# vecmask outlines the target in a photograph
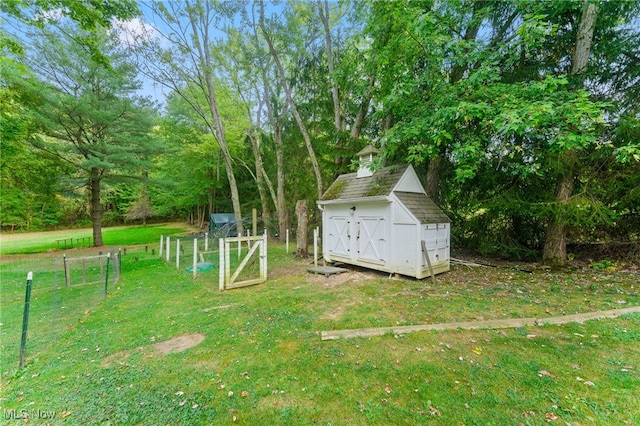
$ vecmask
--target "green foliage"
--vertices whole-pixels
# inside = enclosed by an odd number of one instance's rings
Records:
[[[383,148],[380,165],[411,163],[428,182],[435,198],[454,220],[453,237],[457,244],[512,257],[536,258],[544,245],[549,224],[565,225],[569,242],[635,241],[638,237],[640,137],[638,92],[640,35],[637,26],[640,2],[597,2],[598,14],[586,71],[573,76],[572,64],[584,2],[550,1],[543,2],[454,0],[417,2],[331,2],[328,6],[328,33],[319,15],[319,2],[267,3],[264,23],[284,68],[297,109],[308,131],[325,183],[348,171],[354,155],[368,138]],[[106,223],[121,223],[145,190],[157,216],[186,218],[206,210],[229,211],[235,209],[229,174],[233,174],[242,210],[276,202],[278,192],[287,194],[281,220],[288,223],[296,200],[317,198],[308,150],[301,131],[285,102],[284,91],[258,23],[261,2],[246,4],[227,2],[164,2],[151,4],[155,18],[188,33],[210,15],[208,27],[225,35],[201,34],[202,51],[193,38],[179,40],[179,30],[162,42],[152,30],[126,46],[128,56],[139,58],[138,67],[170,90],[164,117],[153,116],[151,106],[123,100],[137,87],[135,69],[117,50],[124,47],[104,34],[114,20],[132,18],[136,5],[130,1],[100,4],[55,0],[2,2],[2,12],[55,36],[59,28],[72,28],[83,49],[72,48],[62,35],[33,44],[44,53],[41,59],[30,57],[31,45],[21,42],[7,25],[0,39],[3,78],[2,95],[3,170],[1,226],[35,227],[89,220],[88,193],[77,189],[88,181],[86,171],[95,166],[104,172],[102,201]],[[157,130],[136,135],[128,124],[112,131],[127,136],[92,135],[87,146],[61,143],[69,129],[59,126],[84,116],[83,128],[101,127],[111,119],[102,106],[126,111]],[[87,81],[90,74],[121,91],[100,97],[80,83],[76,99],[35,80],[30,68],[43,80],[44,56],[58,61],[56,75],[71,75],[71,80]],[[561,200],[555,195],[559,182],[573,175],[571,196]],[[154,159],[148,150],[158,138],[165,142],[166,154]],[[265,174],[256,171],[254,147],[257,142]],[[328,68],[327,34],[332,45],[333,73]],[[338,93],[338,111],[333,103],[333,93]],[[86,64],[86,74],[73,64]],[[37,144],[23,147],[27,139]]]
[[[108,67],[110,64],[108,56],[102,49],[101,42],[101,34],[104,29],[108,29],[115,20],[126,20],[135,17],[139,12],[137,0],[121,0],[105,2],[90,2],[71,0],[12,0],[0,2],[0,11],[33,26],[40,28],[45,28],[60,19],[65,17],[76,23],[83,32],[77,35],[77,41],[86,46],[89,50],[92,60]]]
[[[618,121],[616,111],[635,110],[635,100],[623,107],[617,103],[617,96],[626,96],[623,89],[618,94],[606,96],[593,85],[581,86],[582,80],[569,76],[571,60],[567,53],[573,51],[581,9],[578,3],[558,2],[529,3],[507,2],[475,2],[472,9],[464,2],[445,2],[430,6],[378,3],[372,8],[368,28],[381,64],[385,67],[380,80],[380,95],[387,114],[393,115],[394,125],[384,134],[385,156],[396,161],[408,161],[416,165],[443,164],[439,185],[444,198],[441,202],[455,220],[454,239],[485,251],[512,256],[529,255],[542,248],[547,224],[554,218],[569,226],[572,239],[590,238],[606,229],[613,235],[617,217],[627,212],[614,199],[601,193],[602,164],[614,159],[620,163],[636,161],[636,139],[627,137],[610,141],[611,129],[618,128],[621,136],[634,133],[638,115],[623,113]],[[595,58],[616,57],[627,65],[635,59],[624,57],[620,46],[638,46],[638,35],[616,19],[637,17],[638,6],[602,5],[595,34],[594,54]],[[597,66],[589,69],[589,78],[603,85],[621,83],[610,71],[610,63],[596,59]],[[573,193],[567,202],[555,201],[556,185],[562,175],[570,171],[577,174]],[[613,39],[616,51],[604,51],[609,39]],[[613,180],[629,191],[631,187],[611,175]],[[482,24],[486,35],[479,37]]]

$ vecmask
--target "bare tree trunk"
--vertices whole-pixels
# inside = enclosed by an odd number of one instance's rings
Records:
[[[546,263],[560,265],[566,262],[566,216],[565,207],[573,193],[574,182],[577,177],[576,165],[578,160],[576,151],[572,150],[559,154],[559,161],[562,166],[562,171],[558,179],[555,198],[560,210],[550,218],[543,248],[543,259]],[[572,76],[578,76],[584,73],[587,68],[590,50],[593,39],[593,35],[599,7],[595,4],[585,0],[576,39],[576,45],[572,65]]]
[[[368,111],[373,92],[373,88],[375,83],[375,76],[369,76],[369,84],[364,98],[357,115],[355,119],[352,127],[350,136],[355,139],[358,139]]]
[[[283,150],[282,133],[280,126],[278,124],[274,129],[274,138],[276,145],[277,184],[277,194],[276,207],[278,214],[278,221],[280,241],[285,237],[288,223],[288,213],[286,205],[285,190],[284,154]]]
[[[296,204],[296,213],[298,222],[297,229],[296,239],[297,245],[296,254],[300,257],[304,257],[308,256],[307,228],[308,226],[308,209],[306,200],[298,200]]]
[[[543,258],[545,262],[553,264],[563,264],[566,259],[566,235],[565,212],[565,205],[569,200],[573,192],[575,175],[575,170],[572,164],[567,167],[559,179],[555,196],[558,210],[552,217],[547,228],[547,233],[543,250]]]
[[[103,246],[103,242],[101,228],[101,222],[103,215],[103,211],[101,203],[100,194],[101,172],[97,167],[93,167],[90,172],[89,187],[91,199],[90,208],[90,213],[92,222],[94,246],[99,247]]]
[[[255,169],[255,177],[261,203],[262,207],[262,218],[265,222],[270,220],[269,198],[267,195],[265,188],[265,179],[266,173],[264,169],[260,147],[260,134],[256,132],[249,137],[254,157]]]
[[[577,36],[576,45],[572,62],[572,74],[577,75],[582,74],[586,71],[597,17],[599,12],[597,4],[585,0],[584,2],[583,11]]]
[[[327,59],[329,75],[329,78],[331,82],[331,89],[334,111],[334,125],[337,130],[343,130],[343,125],[340,110],[339,91],[334,78],[334,62],[329,21],[329,4],[327,0],[324,0],[324,5],[322,0],[318,0],[317,2],[320,19],[323,25],[325,32],[325,44],[327,52]]]

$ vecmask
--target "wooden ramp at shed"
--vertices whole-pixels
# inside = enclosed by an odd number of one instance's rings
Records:
[[[319,274],[323,274],[327,277],[331,275],[343,273],[349,271],[348,269],[330,266],[317,266],[319,267],[308,268],[307,271],[311,273]]]

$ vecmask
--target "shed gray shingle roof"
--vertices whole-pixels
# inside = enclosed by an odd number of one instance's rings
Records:
[[[438,206],[427,196],[421,193],[413,193],[396,191],[395,194],[398,198],[411,212],[421,223],[450,223],[450,220]]]
[[[330,200],[349,199],[378,196],[385,195],[389,195],[404,173],[407,169],[409,165],[391,166],[376,171],[372,176],[357,178],[357,173],[352,173],[340,175],[326,191],[323,195],[320,200],[325,201]]]
[[[334,201],[381,196],[389,196],[396,185],[407,170],[408,165],[392,166],[378,170],[370,177],[357,178],[357,173],[344,174],[338,177],[322,196],[321,201]],[[394,191],[397,197],[421,223],[450,223],[450,219],[446,215],[427,195],[420,193]]]

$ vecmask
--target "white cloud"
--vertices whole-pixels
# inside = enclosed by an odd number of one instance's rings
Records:
[[[41,11],[36,15],[36,19],[42,22],[47,23],[60,21],[65,15],[65,9],[60,8],[56,8],[56,9]]]
[[[125,46],[133,47],[143,42],[160,39],[160,33],[151,25],[143,21],[139,18],[135,18],[128,21],[114,20],[113,25],[113,30],[117,32],[121,44]]]

